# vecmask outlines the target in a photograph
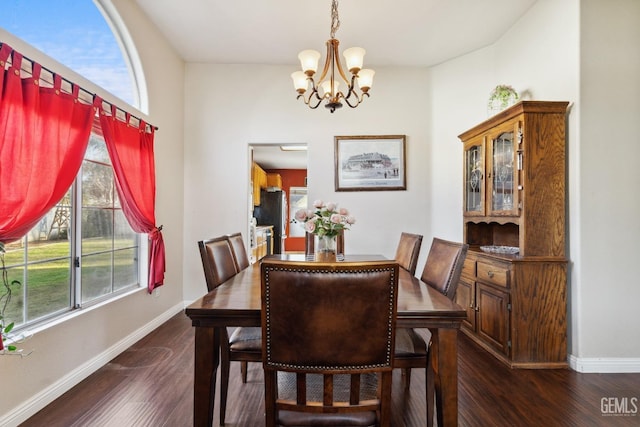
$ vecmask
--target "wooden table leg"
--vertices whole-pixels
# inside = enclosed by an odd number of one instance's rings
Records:
[[[194,427],[211,427],[213,422],[214,403],[216,382],[216,377],[219,360],[220,335],[216,328],[206,327],[195,327],[195,355],[194,378],[194,396],[193,423]]]
[[[432,345],[431,345],[433,368],[435,372],[435,379],[436,402],[438,426],[458,426],[458,396],[457,339],[458,329],[432,329]]]

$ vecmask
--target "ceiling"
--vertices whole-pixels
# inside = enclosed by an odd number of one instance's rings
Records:
[[[324,53],[324,43],[330,38],[331,14],[331,0],[135,0],[143,11],[156,25],[186,62],[226,64],[252,64],[291,65],[292,72],[299,68],[297,54],[303,49],[314,49]],[[492,44],[499,39],[537,0],[344,0],[339,3],[340,26],[336,33],[341,49],[359,45],[367,50],[364,61],[365,67],[374,69],[389,66],[429,67]]]
[[[135,0],[186,62],[276,64],[291,64],[293,72],[298,68],[297,54],[304,49],[324,50],[324,43],[330,38],[331,14],[331,0]],[[335,32],[342,49],[358,45],[366,49],[365,66],[372,68],[386,66],[431,66],[491,44],[504,34],[537,0],[344,0],[339,3],[340,28]]]
[[[253,160],[264,169],[307,169],[307,151],[284,151],[280,149],[280,145],[262,145],[252,144],[253,152]],[[306,145],[304,144],[294,144],[297,145]]]

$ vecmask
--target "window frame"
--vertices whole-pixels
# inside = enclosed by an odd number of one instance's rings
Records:
[[[135,233],[129,225],[128,229],[135,238],[135,245],[121,249],[113,245],[116,234],[115,228],[111,230],[111,249],[105,252],[111,254],[111,261],[109,265],[111,277],[110,281],[111,291],[83,302],[82,295],[83,286],[82,275],[82,259],[86,254],[82,252],[83,237],[81,220],[84,207],[82,203],[82,177],[83,171],[81,167],[70,189],[70,215],[68,227],[69,253],[69,301],[65,307],[54,310],[36,318],[30,318],[29,311],[29,270],[31,266],[48,263],[59,258],[51,258],[30,260],[29,251],[33,241],[30,237],[37,225],[21,239],[22,250],[19,252],[21,261],[7,266],[7,270],[18,269],[22,270],[22,281],[19,288],[13,290],[22,293],[22,299],[20,311],[21,315],[20,319],[9,319],[17,323],[14,331],[18,332],[42,327],[46,328],[48,323],[60,319],[64,319],[79,310],[83,310],[108,303],[125,295],[145,289],[148,277],[149,248],[147,235],[143,233]],[[138,247],[135,251],[137,280],[132,283],[116,289],[114,286],[115,254],[120,251],[134,249]],[[113,216],[112,221],[115,225],[115,212],[122,209],[120,205],[114,201]],[[45,216],[50,216],[59,206],[62,198]],[[109,166],[113,172],[113,166],[109,163]],[[115,172],[111,178],[115,180]],[[27,282],[23,283],[26,276]],[[92,129],[92,135],[96,132]]]
[[[77,223],[81,217],[75,211],[75,206],[80,206],[77,201],[82,197],[77,185],[82,173],[81,169],[70,189],[74,206],[70,221],[71,237],[75,243],[70,245],[70,300],[67,307],[30,321],[26,320],[27,300],[24,299],[20,321],[25,321],[15,327],[14,332],[35,333],[48,328],[80,314],[84,311],[96,308],[137,292],[146,291],[149,275],[150,246],[148,235],[144,233],[136,233],[138,245],[137,255],[137,284],[109,293],[103,297],[94,299],[85,303],[81,303],[81,281],[79,268],[75,266],[75,259],[80,256],[81,251],[78,247],[83,239],[75,237],[82,235]],[[129,106],[125,103],[126,109],[135,117],[141,117],[148,113],[148,100],[147,85],[140,58],[127,28],[117,10],[109,0],[94,0],[94,4],[111,30],[114,40],[120,48],[124,62],[128,68],[134,95],[133,105]],[[90,98],[94,93],[110,104],[124,104],[120,98],[94,83],[77,71],[70,69],[48,54],[39,50],[28,42],[19,38],[0,27],[0,41],[5,42],[24,54],[26,62],[36,61],[43,66],[42,78],[47,80],[49,72],[63,73],[63,91],[67,82],[72,81],[81,87],[80,98],[86,102],[90,102]],[[21,264],[13,264],[24,270],[30,265],[25,258],[27,251],[23,251]],[[14,288],[14,292],[28,292],[25,286]],[[21,240],[26,242],[31,232]],[[90,93],[81,88],[90,88]]]

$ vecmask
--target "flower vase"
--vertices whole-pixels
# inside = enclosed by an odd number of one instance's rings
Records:
[[[337,236],[331,236],[326,235],[322,236],[315,236],[315,260],[321,262],[335,262],[337,259],[336,255],[337,243]]]

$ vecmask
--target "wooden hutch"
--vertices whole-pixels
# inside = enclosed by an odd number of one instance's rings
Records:
[[[463,332],[499,359],[514,368],[558,368],[567,366],[567,261],[565,253],[566,171],[565,127],[568,102],[522,101],[459,135],[464,147],[463,237],[469,249],[455,300],[467,309],[468,317],[462,328]]]

